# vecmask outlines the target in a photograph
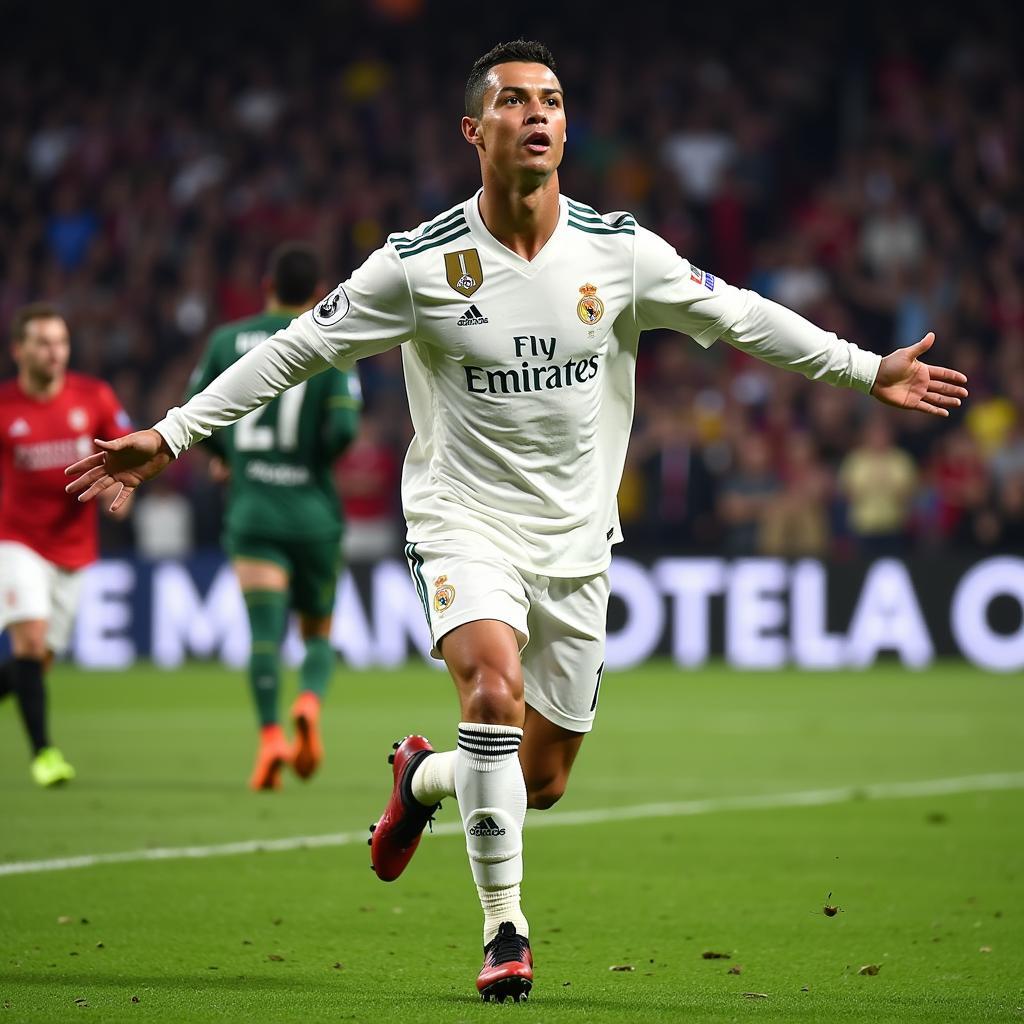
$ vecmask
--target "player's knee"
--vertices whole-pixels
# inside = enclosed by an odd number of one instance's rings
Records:
[[[46,638],[44,633],[26,632],[19,635],[12,636],[12,654],[17,658],[43,662],[47,660],[48,651]]]
[[[300,634],[304,641],[319,638],[329,638],[331,633],[332,615],[322,616],[314,616],[303,613],[299,616]]]
[[[525,709],[521,676],[517,672],[495,665],[481,663],[474,666],[459,683],[464,721],[491,724],[510,724],[521,725]]]
[[[538,776],[527,777],[526,781],[527,785],[528,807],[532,809],[543,810],[549,809],[557,803],[565,793],[567,779],[563,773],[549,773]]]

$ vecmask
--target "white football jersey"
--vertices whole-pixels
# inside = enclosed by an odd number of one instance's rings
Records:
[[[481,220],[477,195],[411,232],[395,235],[318,305],[235,364],[206,390],[156,425],[175,454],[330,363],[344,370],[361,358],[400,344],[415,435],[405,461],[402,492],[410,542],[471,534],[489,541],[520,569],[553,577],[583,577],[605,570],[612,545],[621,539],[616,502],[634,408],[634,370],[640,332],[667,327],[689,335],[706,348],[720,337],[768,361],[835,384],[870,390],[880,358],[824,332],[789,310],[697,269],[627,213],[602,214],[563,195],[557,229],[534,259],[528,262],[495,240]]]

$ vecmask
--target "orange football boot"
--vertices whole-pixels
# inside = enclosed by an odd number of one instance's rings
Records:
[[[282,784],[281,773],[283,766],[291,760],[291,751],[283,731],[278,723],[261,727],[260,744],[254,768],[249,783],[250,788],[256,791],[280,789]]]
[[[309,779],[317,770],[323,758],[323,748],[319,727],[320,701],[317,695],[310,691],[303,691],[297,696],[290,713],[295,726],[296,735],[291,757],[291,764],[297,775],[303,779]]]

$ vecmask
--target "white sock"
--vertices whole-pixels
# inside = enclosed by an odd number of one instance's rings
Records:
[[[528,937],[529,931],[527,922],[520,909],[520,885],[516,884],[502,889],[488,890],[478,885],[477,890],[481,905],[484,911],[484,933],[483,940],[485,945],[495,936],[501,923],[507,921],[514,922],[518,934]]]
[[[460,722],[455,777],[456,791],[465,830],[470,863],[484,912],[483,941],[485,945],[494,938],[501,922],[512,921],[519,935],[528,936],[529,927],[520,907],[520,885],[523,875],[522,830],[526,809],[526,786],[518,756],[523,729],[511,726]]]
[[[444,799],[454,797],[456,793],[455,770],[458,754],[457,750],[434,753],[422,759],[414,773],[410,783],[413,796],[419,802],[428,807],[438,803]]]

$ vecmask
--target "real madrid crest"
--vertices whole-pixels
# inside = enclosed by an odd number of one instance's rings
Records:
[[[478,251],[474,249],[468,249],[444,254],[446,278],[450,286],[459,293],[470,298],[478,289],[483,281],[483,272]]]
[[[577,314],[582,323],[589,326],[596,324],[602,317],[604,313],[604,304],[597,294],[597,286],[588,283],[578,288],[582,296],[577,306]]]
[[[455,597],[455,591],[454,587],[447,583],[447,575],[441,575],[435,579],[435,592],[433,601],[436,612],[441,613],[445,611],[453,604]]]

